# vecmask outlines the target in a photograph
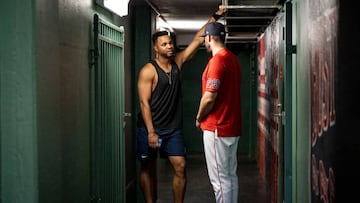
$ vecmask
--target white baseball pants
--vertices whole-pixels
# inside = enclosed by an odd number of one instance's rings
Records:
[[[214,132],[210,131],[203,131],[203,135],[204,149],[208,173],[208,175],[214,191],[216,203],[238,203],[238,192],[239,188],[238,184],[237,167],[237,149],[238,145],[239,137],[217,137],[217,131]]]

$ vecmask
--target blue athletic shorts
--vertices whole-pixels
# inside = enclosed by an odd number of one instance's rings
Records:
[[[154,130],[159,136],[162,140],[160,148],[153,148],[149,147],[148,140],[148,134],[146,128],[137,128],[137,159],[141,161],[145,161],[152,160],[156,159],[159,152],[161,158],[166,158],[169,156],[185,156],[185,150],[183,134],[181,129],[174,129],[158,130]]]

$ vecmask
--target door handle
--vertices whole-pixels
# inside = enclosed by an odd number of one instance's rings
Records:
[[[283,115],[280,113],[276,113],[278,114],[272,114],[273,117],[281,117]]]
[[[125,112],[123,114],[124,117],[131,117],[131,113]]]
[[[281,118],[281,121],[284,126],[285,124],[285,111],[283,111],[280,113],[270,114],[274,117],[277,117]]]
[[[123,112],[123,116],[124,118],[129,117],[133,116],[132,115],[131,113],[127,112]],[[125,118],[123,121],[123,128],[125,128],[126,124]]]

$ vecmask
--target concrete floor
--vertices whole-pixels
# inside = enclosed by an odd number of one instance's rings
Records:
[[[187,188],[185,196],[185,203],[210,203],[215,202],[211,186],[208,178],[204,156],[204,154],[188,154],[187,159],[187,173],[188,179]],[[240,189],[239,192],[239,203],[265,203],[269,202],[269,198],[265,184],[259,177],[257,166],[255,161],[248,160],[247,158],[239,158],[238,166],[239,184]],[[158,162],[158,199],[157,203],[172,203],[172,196],[171,186],[172,180],[172,171],[170,163],[167,160],[161,159]]]

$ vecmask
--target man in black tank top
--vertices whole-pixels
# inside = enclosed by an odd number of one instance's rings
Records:
[[[153,34],[152,38],[153,44],[153,48],[156,53],[156,58],[143,66],[140,71],[138,81],[138,93],[140,105],[140,111],[138,115],[137,142],[137,157],[141,163],[140,179],[140,183],[144,198],[147,203],[154,203],[156,200],[156,158],[159,151],[161,158],[168,158],[174,170],[173,186],[172,190],[173,192],[174,202],[183,202],[186,188],[186,171],[185,150],[184,141],[182,133],[182,109],[181,86],[180,77],[183,64],[192,58],[205,40],[201,36],[204,32],[205,24],[196,34],[191,43],[183,50],[175,54],[174,47],[169,31],[160,31]],[[207,22],[216,22],[224,13],[225,9],[219,9]]]

